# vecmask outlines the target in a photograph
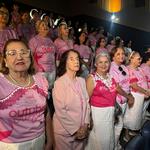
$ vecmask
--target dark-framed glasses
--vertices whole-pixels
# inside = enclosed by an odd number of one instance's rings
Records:
[[[120,65],[118,68],[118,70],[123,74],[121,75],[126,76],[126,73]]]
[[[6,51],[6,56],[14,57],[18,57],[16,56],[20,55],[25,58],[31,57],[30,56],[31,50],[29,49],[20,49],[22,50],[17,51],[19,50],[10,50]]]

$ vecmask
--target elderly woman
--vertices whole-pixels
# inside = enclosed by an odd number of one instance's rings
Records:
[[[51,133],[50,128],[51,130],[51,119],[48,111],[46,115],[46,119],[44,114],[46,107],[46,102],[48,85],[46,79],[40,74],[34,74],[33,61],[29,47],[25,43],[17,39],[13,39],[6,42],[3,53],[2,69],[0,75],[0,149],[22,150],[26,149],[41,150],[45,147],[45,149],[49,150],[52,144]],[[45,146],[45,131],[46,131],[47,141],[47,144]],[[45,129],[45,123],[46,125],[46,130]]]
[[[132,106],[131,103],[133,103],[134,99],[132,95],[130,93],[129,75],[129,73],[127,67],[123,64],[125,59],[125,52],[123,48],[121,47],[114,47],[111,51],[110,53],[112,61],[111,64],[110,69],[110,73],[115,79],[117,83],[123,90],[123,95],[117,94],[116,101],[117,99],[117,102],[120,106],[122,110],[122,114],[119,117],[119,121],[115,126],[115,143],[116,149],[118,146],[118,150],[120,146],[119,141],[120,135],[123,128],[123,124],[124,114],[126,109],[127,103],[128,102],[130,108]],[[126,137],[127,139],[127,134]]]
[[[107,52],[101,51],[96,57],[95,63],[96,69],[96,71],[87,78],[87,88],[90,99],[91,110],[93,122],[93,127],[91,132],[89,138],[87,146],[87,150],[95,150],[99,149],[104,150],[112,150],[114,147],[114,107],[116,99],[117,89],[117,85],[114,79],[115,78],[112,78],[108,72],[110,65],[110,58]]]
[[[88,101],[89,99],[87,94],[85,81],[83,78],[79,77],[80,69],[80,57],[78,52],[74,50],[69,50],[65,52],[62,55],[58,69],[58,74],[59,78],[54,82],[53,96],[55,111],[53,119],[54,132],[55,144],[55,149],[58,150],[83,150],[84,148],[84,144],[87,133],[89,122],[89,115],[90,113]]]
[[[143,110],[144,98],[146,98],[146,99],[150,96],[150,92],[148,89],[148,84],[147,79],[143,71],[140,66],[141,62],[141,57],[139,53],[133,50],[129,57],[129,64],[128,68],[129,72],[130,85],[132,93],[135,99],[135,102],[132,108],[130,109],[129,110],[127,106],[127,108],[125,116],[125,120],[124,121],[125,127],[133,131],[129,134],[133,135],[135,133],[134,131],[136,131],[140,129],[142,124],[142,116]]]
[[[0,66],[1,64],[1,55],[6,41],[10,39],[17,38],[17,35],[15,31],[8,27],[7,28],[7,24],[9,19],[9,13],[7,8],[3,6],[0,6]]]
[[[54,41],[54,43],[57,48],[57,59],[58,61],[57,61],[59,65],[60,56],[61,58],[62,53],[63,53],[68,50],[71,49],[73,49],[73,42],[70,38],[69,40],[69,29],[66,22],[65,21],[61,21],[58,26],[58,33],[59,31],[58,35],[59,34],[58,38]]]
[[[46,22],[42,20],[41,20],[36,23],[36,27],[38,32],[38,34],[32,38],[29,42],[29,46],[30,48],[33,52],[34,57],[35,61],[36,68],[38,72],[42,72],[46,77],[49,83],[49,88],[51,89],[55,80],[56,69],[55,64],[55,59],[56,47],[53,42],[48,36],[49,30],[49,28]]]

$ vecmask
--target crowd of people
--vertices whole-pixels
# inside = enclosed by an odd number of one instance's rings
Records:
[[[121,133],[124,131],[123,140],[127,142],[138,133],[144,123],[149,105],[150,101],[150,53],[149,49],[145,52],[145,56],[142,57],[138,51],[132,50],[132,41],[128,41],[127,46],[124,45],[124,40],[120,37],[109,34],[105,35],[103,27],[97,28],[90,27],[85,23],[82,25],[77,22],[73,25],[71,21],[66,22],[65,18],[60,16],[55,21],[52,14],[46,14],[41,15],[37,9],[32,9],[29,13],[27,10],[21,11],[18,4],[13,5],[12,11],[9,11],[5,5],[1,3],[0,8],[0,149],[7,150],[52,150],[50,149],[63,150],[121,150],[122,146],[120,142]],[[54,107],[54,112],[51,111],[48,103],[53,103]],[[52,99],[50,99],[50,91],[52,95]]]

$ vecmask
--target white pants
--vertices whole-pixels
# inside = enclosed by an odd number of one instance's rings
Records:
[[[142,122],[143,107],[144,101],[144,95],[139,93],[132,92],[132,96],[133,95],[135,100],[134,101],[133,107],[131,108],[127,107],[127,108],[124,119],[124,124],[125,128],[127,128],[133,130],[139,130],[141,128]]]
[[[121,132],[123,128],[123,124],[124,116],[126,109],[127,103],[121,104],[118,103],[122,109],[122,114],[118,116],[118,120],[119,119],[117,124],[115,124],[115,148],[117,149],[118,144]]]
[[[93,127],[90,133],[89,137],[85,150],[113,150],[114,146],[114,107],[107,107],[103,108],[99,107],[95,107],[91,106],[92,115],[93,123]]]
[[[32,140],[24,142],[18,143],[8,143],[0,142],[0,150],[42,150],[44,149],[45,139],[45,134],[42,134],[42,135]]]

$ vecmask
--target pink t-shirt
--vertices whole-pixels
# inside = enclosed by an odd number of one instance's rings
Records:
[[[138,69],[133,69],[128,66],[130,81],[130,83],[137,83],[137,85],[145,89],[148,89],[148,83],[145,75],[144,72],[141,67],[136,68]],[[132,91],[137,92],[135,89],[131,89]]]
[[[10,39],[17,39],[18,37],[16,33],[12,28],[8,27],[7,27],[2,31],[0,31],[0,52],[2,52],[6,41],[8,41]]]
[[[11,82],[6,79],[4,75],[0,73],[0,141],[8,143],[24,142],[25,141],[31,140],[39,136],[43,133],[44,133],[45,128],[45,124],[44,113],[46,106],[46,101],[48,85],[47,80],[39,73],[33,76],[35,82],[31,87],[23,88],[25,87],[20,87],[11,83]]]
[[[148,83],[148,87],[150,90],[150,66],[146,65],[147,64],[142,64],[141,67],[146,77]]]
[[[100,47],[96,49],[96,55],[97,55],[102,51],[106,51],[107,52],[109,51],[105,48],[102,48]]]
[[[88,38],[90,42],[90,45],[95,47],[96,45],[97,40],[95,36],[91,34],[90,35],[89,33]]]
[[[129,93],[130,91],[129,75],[129,73],[127,67],[123,65],[120,65],[120,66],[122,69],[122,71],[119,70],[119,66],[114,62],[111,63],[109,74],[110,73],[112,75],[115,80],[121,87],[125,92]],[[121,104],[125,103],[126,100],[127,99],[119,94],[117,94],[117,99],[116,97],[117,102],[121,103]],[[123,75],[123,70],[126,74],[127,75]]]
[[[109,75],[110,80],[111,84],[110,87],[107,87],[104,83],[99,77],[97,74],[98,73],[91,74],[92,78],[93,76],[93,80],[95,83],[95,87],[93,91],[92,95],[90,99],[90,103],[92,106],[99,107],[114,107],[116,99],[116,93],[117,95],[116,88],[116,83],[114,79]]]
[[[114,45],[108,44],[106,47],[109,53],[110,51],[111,53],[111,50],[116,46]]]
[[[29,46],[33,53],[36,65],[37,71],[42,72],[50,72],[54,71],[56,67],[55,66],[55,59],[56,47],[52,41],[49,37],[46,37],[44,38],[38,35],[36,35],[36,36],[32,38],[29,42]]]
[[[73,41],[69,39],[70,40],[66,40],[66,41],[60,38],[57,38],[54,42],[54,43],[57,48],[57,59],[59,60],[61,56],[64,52],[68,50],[73,49]]]
[[[91,50],[90,49],[87,45],[82,45],[84,44],[79,45],[75,44],[74,47],[74,49],[78,51],[80,54],[81,58],[85,59],[89,59],[91,54]]]

